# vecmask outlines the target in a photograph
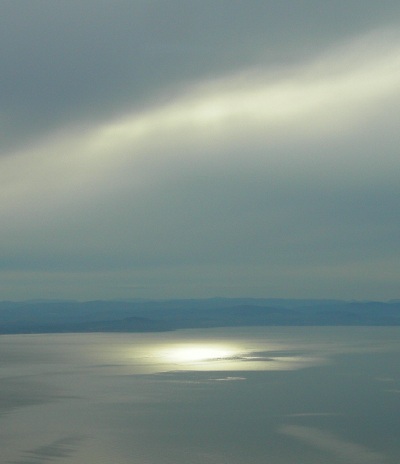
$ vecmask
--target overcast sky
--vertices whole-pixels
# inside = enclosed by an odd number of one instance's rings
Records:
[[[396,0],[291,0],[64,0],[2,0],[0,19],[1,62],[0,243],[0,299],[59,298],[87,299],[237,296],[378,299],[399,298],[400,228],[400,2]]]

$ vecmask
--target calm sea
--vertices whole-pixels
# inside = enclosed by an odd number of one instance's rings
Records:
[[[176,464],[219,463],[242,464],[399,464],[400,457],[400,328],[285,328],[275,327],[196,330],[151,334],[86,334],[12,335],[0,337],[0,440],[1,462],[5,464]]]

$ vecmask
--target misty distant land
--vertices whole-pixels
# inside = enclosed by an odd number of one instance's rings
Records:
[[[113,332],[158,332],[185,329],[255,326],[400,326],[400,300],[393,300],[385,302],[375,301],[359,301],[288,299],[218,298],[205,299],[155,300],[74,301],[36,300],[19,302],[11,301],[0,301],[0,334],[78,333]]]

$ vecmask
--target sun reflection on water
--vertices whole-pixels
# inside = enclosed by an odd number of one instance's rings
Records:
[[[294,354],[289,351],[283,350],[276,351],[276,347],[269,346],[260,351],[255,351],[251,349],[247,349],[243,346],[231,344],[213,343],[188,343],[181,343],[164,345],[153,352],[153,358],[157,363],[159,367],[163,366],[161,370],[174,370],[213,371],[250,371],[273,370],[290,370],[303,368],[322,363],[324,361],[320,358],[315,356],[308,356],[303,353]]]
[[[167,361],[177,363],[188,363],[207,362],[223,360],[233,356],[238,352],[231,347],[224,345],[194,344],[188,344],[174,345],[169,347],[162,353],[162,357],[166,359]]]

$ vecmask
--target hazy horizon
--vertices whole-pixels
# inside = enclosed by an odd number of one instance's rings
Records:
[[[108,301],[112,302],[123,301],[145,301],[154,302],[193,301],[222,300],[245,301],[272,301],[315,302],[327,302],[331,301],[344,302],[380,302],[384,303],[399,302],[400,298],[391,298],[386,300],[382,300],[362,298],[358,299],[332,298],[325,297],[317,298],[311,298],[304,297],[300,298],[290,297],[271,297],[267,296],[263,297],[247,296],[233,296],[213,295],[215,296],[201,297],[180,297],[160,298],[144,297],[120,298],[116,297],[107,299],[94,298],[88,299],[62,298],[43,298],[13,299],[6,299],[0,300],[0,302],[10,301],[18,303],[19,302],[27,302],[54,301],[79,302],[83,303],[85,302]]]

